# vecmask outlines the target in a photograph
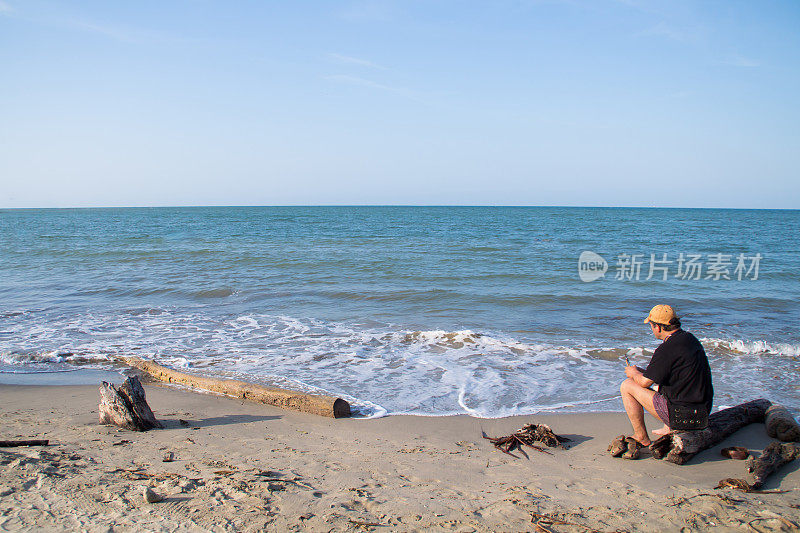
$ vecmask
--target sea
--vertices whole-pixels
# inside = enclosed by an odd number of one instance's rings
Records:
[[[677,310],[686,329],[701,339],[712,367],[716,409],[762,396],[800,410],[800,210],[671,209],[649,208],[322,206],[318,207],[245,207],[38,209],[0,210],[0,383],[55,383],[96,372],[118,377],[122,367],[116,357],[134,355],[189,372],[340,396],[350,401],[357,416],[465,414],[489,418],[550,412],[622,411],[619,389],[626,361],[645,367],[658,343],[644,319],[653,304],[668,303]]]

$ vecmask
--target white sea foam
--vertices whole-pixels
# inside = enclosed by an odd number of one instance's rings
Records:
[[[403,413],[423,415],[467,414],[487,418],[557,410],[564,411],[621,410],[617,389],[623,376],[621,362],[627,354],[633,364],[645,365],[654,346],[601,347],[574,343],[561,345],[546,343],[533,338],[517,338],[501,332],[435,329],[410,331],[390,326],[360,327],[342,323],[278,315],[251,313],[234,316],[217,316],[162,307],[154,312],[62,314],[28,313],[4,318],[0,349],[0,370],[33,370],[38,365],[85,365],[102,368],[112,365],[115,355],[135,355],[194,372],[251,381],[303,391],[335,394],[349,400],[358,416],[373,417]],[[794,405],[797,400],[774,385],[772,373],[763,373],[763,367],[775,368],[775,375],[796,370],[797,361],[781,356],[798,354],[796,345],[703,338],[714,370],[718,401],[728,403],[744,394],[753,395],[771,389],[775,400]],[[735,378],[745,372],[752,377],[745,385]]]
[[[702,338],[701,340],[706,346],[710,345],[714,347],[734,352],[745,354],[762,354],[792,356],[795,357],[800,356],[800,345],[795,344],[775,343],[769,343],[763,340],[755,340],[751,341],[740,339],[732,339]]]

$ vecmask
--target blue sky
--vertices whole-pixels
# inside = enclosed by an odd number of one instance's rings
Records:
[[[35,0],[0,0],[0,207],[155,205],[437,204],[564,205],[800,208],[800,2],[595,0],[280,2],[42,2]]]

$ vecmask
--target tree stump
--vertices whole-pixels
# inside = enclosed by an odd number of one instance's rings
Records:
[[[792,443],[783,443],[774,441],[764,449],[763,453],[757,458],[749,458],[746,463],[748,472],[753,473],[754,481],[751,485],[751,489],[758,489],[762,487],[767,477],[776,471],[782,466],[800,457],[800,446]]]
[[[766,412],[765,423],[767,434],[771,437],[784,442],[800,442],[800,426],[786,407],[776,404],[769,407]]]
[[[100,389],[99,420],[101,424],[112,425],[135,431],[145,431],[150,429],[163,427],[156,419],[146,400],[144,389],[135,375],[126,379],[124,383],[117,389],[112,383],[102,382]]]
[[[652,443],[650,447],[654,458],[661,459],[680,465],[684,464],[699,452],[717,444],[740,429],[752,423],[763,422],[767,409],[773,404],[765,399],[758,399],[710,414],[708,427],[702,430],[692,431],[677,431],[661,437]]]

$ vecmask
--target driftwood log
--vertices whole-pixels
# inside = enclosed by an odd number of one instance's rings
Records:
[[[165,367],[151,361],[133,357],[121,357],[123,362],[146,373],[159,381],[183,385],[203,391],[214,392],[233,397],[268,404],[287,409],[305,412],[335,418],[349,417],[351,413],[349,403],[343,399],[331,396],[308,394],[300,392],[270,387],[234,380],[205,377],[184,373]]]
[[[765,423],[767,434],[771,437],[784,442],[800,442],[800,426],[796,420],[785,406],[775,404],[769,407],[766,412]]]
[[[126,379],[124,383],[118,388],[111,383],[103,382],[100,389],[99,420],[101,424],[113,425],[135,431],[145,431],[150,429],[163,427],[156,419],[146,400],[144,390],[137,376],[133,376]]]
[[[752,423],[763,422],[767,409],[773,404],[765,399],[758,399],[713,413],[709,417],[709,424],[706,429],[694,431],[677,431],[661,437],[652,443],[650,447],[653,457],[681,465],[685,463],[698,453],[717,444],[740,429]]]
[[[783,443],[774,441],[764,449],[761,455],[757,458],[751,458],[747,460],[746,464],[748,472],[752,473],[754,481],[751,485],[752,489],[760,489],[763,485],[767,477],[776,471],[782,466],[800,457],[800,445],[789,443]]]

